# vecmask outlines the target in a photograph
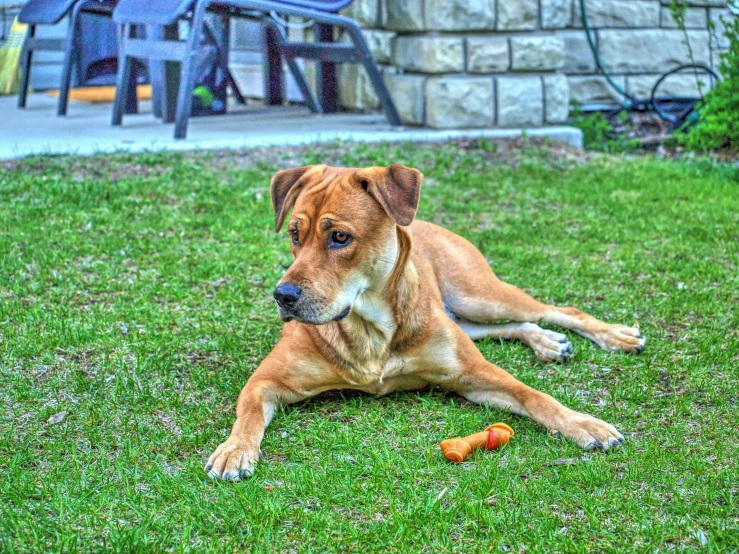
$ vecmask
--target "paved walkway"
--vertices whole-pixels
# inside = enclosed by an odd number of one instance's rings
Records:
[[[43,94],[30,95],[27,109],[16,108],[16,97],[0,97],[0,159],[9,159],[34,154],[91,154],[101,152],[159,150],[185,150],[304,144],[334,140],[350,140],[362,142],[405,141],[430,141],[464,137],[509,138],[520,136],[522,130],[506,129],[480,130],[433,130],[409,127],[397,129],[387,124],[381,115],[348,113],[317,116],[300,106],[263,107],[258,105],[248,107],[236,106],[229,114],[221,116],[191,118],[187,140],[173,140],[173,124],[163,124],[152,116],[150,102],[141,102],[141,115],[124,116],[124,126],[117,128],[110,126],[111,105],[71,102],[67,117],[56,116],[56,99]],[[527,130],[528,136],[548,136],[555,140],[582,147],[582,134],[578,129],[562,126]]]

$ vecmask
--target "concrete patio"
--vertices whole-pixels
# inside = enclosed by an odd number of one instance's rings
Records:
[[[0,159],[10,159],[35,154],[77,154],[86,155],[103,152],[161,150],[186,150],[304,144],[337,140],[349,140],[362,142],[433,141],[464,137],[497,139],[514,138],[523,134],[521,129],[434,130],[414,127],[393,128],[378,114],[347,113],[316,116],[301,106],[266,107],[256,104],[247,107],[236,105],[225,116],[191,118],[187,140],[173,140],[173,125],[162,123],[153,117],[150,102],[141,102],[140,114],[125,116],[122,128],[111,127],[111,105],[71,102],[68,117],[56,116],[56,99],[42,93],[29,96],[28,109],[17,109],[15,96],[0,97]],[[582,147],[582,134],[578,129],[564,126],[527,129],[528,136],[547,136],[553,140]]]

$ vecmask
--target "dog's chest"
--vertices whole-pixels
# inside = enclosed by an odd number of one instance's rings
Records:
[[[386,360],[389,345],[397,328],[392,308],[382,296],[364,293],[357,300],[350,315],[343,327],[344,332],[343,339],[345,353],[349,359],[383,365]]]
[[[402,356],[389,349],[389,342],[382,337],[374,336],[375,332],[370,331],[361,336],[354,335],[349,341],[344,341],[338,346],[337,350],[346,364],[348,370],[344,378],[352,385],[366,385],[377,382],[382,383],[385,378],[392,377],[402,373],[406,364]]]
[[[364,321],[354,322],[359,328],[344,327],[343,332],[337,335],[343,338],[334,345],[336,351],[344,362],[340,364],[342,376],[347,385],[371,393],[384,394],[396,388],[393,383],[399,379],[403,381],[419,368],[419,364],[424,365],[424,360],[415,351],[396,350],[391,346],[394,335],[390,330],[381,331]]]
[[[349,318],[343,324],[335,348],[350,368],[346,373],[345,378],[351,385],[370,386],[374,383],[382,384],[385,379],[401,374],[406,367],[406,362],[400,354],[391,350],[390,345],[397,328],[392,307],[379,296],[371,297],[363,294],[361,298],[355,305]]]
[[[354,363],[343,372],[343,377],[347,385],[353,388],[357,388],[366,392],[378,394],[383,394],[395,378],[404,374],[407,370],[407,363],[401,356],[395,353],[391,353],[384,362],[375,360]]]

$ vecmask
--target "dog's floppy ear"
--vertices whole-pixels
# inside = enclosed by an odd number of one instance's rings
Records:
[[[374,197],[392,219],[400,226],[407,226],[411,224],[417,211],[420,195],[421,183],[423,176],[419,170],[406,167],[400,164],[394,164],[385,169],[373,168],[361,173],[359,179],[361,186]]]
[[[305,166],[297,168],[278,171],[272,178],[270,186],[271,196],[275,217],[276,231],[279,232],[288,213],[294,205],[296,199],[304,184],[301,178],[314,166]]]

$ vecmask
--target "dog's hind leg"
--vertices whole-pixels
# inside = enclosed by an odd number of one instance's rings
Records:
[[[495,324],[482,324],[456,320],[457,325],[473,340],[480,340],[486,337],[497,339],[510,340],[516,339],[531,347],[538,359],[545,362],[554,361],[562,363],[568,361],[572,353],[572,346],[566,335],[542,328],[531,322]]]
[[[611,351],[622,350],[629,353],[637,353],[642,351],[646,343],[638,328],[622,325],[605,323],[573,307],[559,307],[541,303],[519,289],[496,279],[497,282],[486,291],[476,291],[474,296],[467,295],[456,287],[453,294],[444,293],[444,301],[452,312],[461,319],[476,322],[484,322],[505,320],[517,322],[542,323],[554,324],[566,329],[570,329],[582,336],[589,339],[602,348]],[[549,358],[541,358],[537,349],[531,342],[543,337],[539,331],[546,331],[537,326],[518,332],[525,338],[513,337],[531,345],[539,358],[557,360],[557,357]],[[489,326],[493,332],[495,326]]]
[[[571,307],[558,307],[539,302],[520,289],[497,278],[480,252],[468,241],[442,228],[421,222],[414,229],[414,246],[422,257],[431,265],[445,305],[458,319],[483,324],[504,321],[554,324],[573,331],[591,340],[602,348],[612,351],[621,350],[632,353],[640,352],[644,348],[646,341],[636,327],[609,324]],[[528,337],[519,339],[526,343],[542,336],[538,327],[520,335]],[[492,326],[490,336],[506,336],[496,335]],[[503,329],[502,333],[508,333],[510,329]]]

